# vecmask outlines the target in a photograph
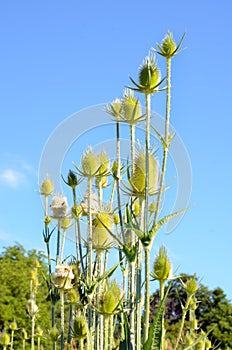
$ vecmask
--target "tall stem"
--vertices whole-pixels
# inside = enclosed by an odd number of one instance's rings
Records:
[[[160,350],[163,350],[164,348],[164,340],[165,334],[164,315],[164,311],[162,314],[162,321],[161,319],[162,324],[162,328],[161,341],[161,345]],[[164,297],[164,290],[165,292],[164,287],[165,289],[164,281],[162,280],[160,280],[160,303],[161,303]]]
[[[56,258],[56,263],[57,265],[59,261],[60,251],[60,219],[58,219],[58,224],[57,239],[57,243]]]
[[[187,299],[185,306],[182,310],[182,316],[181,323],[179,329],[179,331],[176,342],[174,349],[175,350],[177,350],[178,345],[181,339],[183,329],[185,320],[188,310],[191,299],[191,297],[190,295]]]
[[[163,147],[163,156],[161,174],[159,186],[159,191],[158,195],[156,212],[155,213],[153,227],[154,227],[157,222],[158,219],[161,202],[163,190],[165,175],[167,163],[167,159],[169,146],[169,132],[170,118],[171,98],[171,58],[167,58],[166,60],[167,74],[167,84],[166,105],[166,109],[165,130],[165,137],[164,135],[165,144]]]
[[[32,315],[31,322],[31,350],[34,350],[34,344],[35,328],[35,315]]]
[[[148,208],[149,190],[149,163],[150,143],[150,128],[151,108],[151,96],[150,94],[146,94],[146,126],[145,145],[145,151],[146,161],[145,166],[146,170],[145,187],[145,209],[147,210],[144,210],[144,233],[146,233],[148,228],[147,225],[147,212]]]
[[[144,343],[145,343],[148,337],[149,327],[150,306],[150,247],[146,247],[144,248],[145,252],[145,306],[144,325]]]
[[[64,289],[62,289],[64,288],[60,289],[60,303],[61,319],[61,345],[60,349],[63,350],[64,348]]]

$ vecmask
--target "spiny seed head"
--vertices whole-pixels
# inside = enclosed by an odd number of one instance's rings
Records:
[[[54,189],[54,185],[51,179],[50,178],[46,178],[43,182],[40,188],[40,191],[41,195],[48,196],[52,194]]]
[[[78,180],[76,174],[71,170],[69,170],[67,181],[67,183],[71,188],[75,188],[78,184]]]
[[[5,347],[9,345],[10,343],[10,338],[9,334],[6,333],[6,331],[3,331],[1,334],[0,339],[2,346]]]
[[[73,322],[73,338],[79,340],[86,338],[87,332],[86,322],[84,317],[81,315],[77,315],[79,316],[76,316]]]
[[[61,221],[61,227],[63,230],[67,230],[71,225],[71,218],[69,217],[65,218],[64,217]]]
[[[95,155],[90,147],[89,147],[86,153],[84,154],[83,154],[81,162],[82,168],[82,172],[84,176],[89,177],[93,177],[96,175],[99,168],[99,158]]]
[[[155,57],[150,55],[149,55],[145,58],[144,62],[140,68],[139,75],[139,84],[142,85],[147,92],[150,93],[154,92],[154,89],[159,82],[161,77],[160,72],[160,71],[157,66]]]
[[[112,230],[113,226],[113,216],[111,213],[103,212],[98,212],[96,216],[93,221],[93,228],[92,237],[93,249],[99,250],[111,248],[109,247],[112,246],[113,240],[108,230]]]
[[[106,107],[106,109],[107,113],[111,115],[117,119],[119,119],[121,112],[121,103],[120,99],[116,98],[113,102]]]
[[[114,223],[115,225],[119,225],[120,221],[119,215],[118,214],[114,214],[113,219],[114,219]]]
[[[190,278],[186,283],[185,285],[185,289],[188,295],[191,296],[192,296],[197,292],[198,288],[198,284],[195,277],[194,278]]]
[[[173,56],[175,53],[176,48],[176,44],[173,38],[173,36],[172,32],[168,31],[167,35],[165,37],[162,42],[161,46],[162,52],[161,50],[162,55],[168,58]]]
[[[99,170],[98,175],[102,175],[103,176],[108,172],[110,164],[110,161],[108,157],[107,156],[105,151],[103,151],[98,155],[99,165]]]
[[[141,105],[139,101],[135,98],[132,90],[126,90],[122,100],[122,119],[129,124],[134,125],[136,124],[140,121],[141,117]]]
[[[121,294],[120,289],[115,279],[114,281],[110,282],[107,283],[103,292],[100,298],[100,307],[99,309],[100,313],[109,315],[114,313],[119,303]]]
[[[52,342],[55,342],[53,343],[57,342],[57,341],[59,337],[60,332],[59,331],[56,327],[57,326],[55,326],[51,328],[49,332],[50,340],[51,338]]]
[[[164,281],[169,279],[171,275],[172,269],[172,265],[170,260],[168,257],[166,248],[163,246],[162,245],[157,256],[154,263],[154,278],[160,281]]]
[[[144,194],[146,177],[146,156],[144,153],[140,153],[135,160],[134,168],[134,172],[132,175],[131,183],[132,185],[136,190],[136,191],[142,195]],[[149,177],[148,175],[149,183],[149,194],[150,194],[154,193],[157,189],[158,183],[158,164],[156,158],[151,154],[149,154]]]

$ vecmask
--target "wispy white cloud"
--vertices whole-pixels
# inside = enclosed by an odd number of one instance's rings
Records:
[[[0,178],[1,182],[13,188],[16,188],[20,186],[21,185],[26,183],[26,175],[22,172],[14,170],[15,169],[7,168],[9,169],[4,169],[4,170],[0,172]]]

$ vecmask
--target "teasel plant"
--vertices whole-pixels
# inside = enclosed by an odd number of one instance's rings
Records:
[[[44,217],[44,240],[47,247],[49,270],[49,287],[56,302],[60,297],[61,311],[61,330],[60,345],[63,350],[65,341],[64,308],[65,303],[69,304],[69,316],[67,341],[70,347],[73,339],[78,349],[99,350],[113,350],[117,327],[120,331],[119,341],[119,349],[132,350],[165,350],[165,333],[164,320],[165,302],[168,293],[165,289],[165,283],[173,278],[172,267],[165,248],[161,247],[155,261],[153,270],[151,271],[151,254],[155,237],[162,226],[174,217],[184,212],[187,208],[161,217],[161,206],[165,189],[165,176],[167,167],[168,153],[173,137],[170,133],[171,83],[171,59],[180,52],[183,38],[177,46],[170,31],[161,43],[157,44],[158,50],[152,49],[144,60],[139,70],[137,82],[130,77],[133,86],[126,88],[121,99],[116,99],[106,106],[106,111],[115,120],[116,148],[116,159],[111,163],[105,151],[96,155],[91,147],[82,155],[80,165],[74,164],[74,170],[70,170],[67,177],[62,179],[72,190],[72,204],[69,211],[67,199],[64,195],[52,195],[49,214],[48,198],[55,192],[51,180],[47,178],[39,190],[44,199],[45,206]],[[164,136],[152,124],[151,102],[153,96],[161,92],[166,94],[166,111]],[[71,226],[74,221],[76,252],[74,262],[77,273],[73,273],[70,264],[66,264],[64,257],[64,249],[67,229]],[[160,305],[152,325],[149,324],[150,308],[150,283],[152,279],[158,281],[160,286]],[[130,149],[127,164],[123,164],[121,157],[120,129],[123,123],[129,127]],[[50,230],[51,220],[55,220],[57,231],[56,268],[53,274],[49,246],[51,236],[55,230]],[[145,124],[144,147],[138,147],[135,142],[137,129],[140,123]],[[166,76],[162,79],[157,60],[157,54],[166,59]],[[116,249],[118,250],[119,262],[109,269],[108,265],[109,256]],[[153,138],[157,138],[162,147],[162,158],[160,162],[152,143]],[[117,269],[122,275],[122,289],[111,278]],[[77,196],[77,188],[83,182],[87,189],[82,199]],[[180,345],[186,314],[183,314],[183,319],[175,350]],[[140,100],[136,95],[145,97],[145,112],[143,113]],[[87,232],[85,235],[81,226],[83,220],[87,225]],[[56,331],[53,350],[59,338]],[[193,298],[192,294],[186,307],[189,308]],[[56,329],[54,319],[51,328]]]

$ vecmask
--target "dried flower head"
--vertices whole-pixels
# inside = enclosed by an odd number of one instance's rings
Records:
[[[163,246],[161,246],[158,254],[155,260],[154,265],[154,271],[153,276],[156,280],[163,281],[170,279],[172,271],[172,265],[170,260],[168,257],[166,248]]]
[[[68,208],[67,198],[64,196],[61,195],[57,195],[52,198],[52,201],[50,206],[52,211],[52,216],[57,219],[64,218],[67,216]]]
[[[46,178],[43,182],[40,188],[40,191],[41,195],[48,196],[52,194],[54,190],[54,185],[51,179],[50,178]]]
[[[28,313],[31,317],[35,315],[38,311],[39,309],[34,300],[35,299],[29,299],[27,303],[27,309]]]
[[[73,274],[71,266],[63,264],[64,265],[56,265],[55,272],[53,275],[54,279],[54,283],[57,288],[67,290],[72,288],[73,287],[71,281],[72,283],[72,279],[74,279],[74,274]]]

